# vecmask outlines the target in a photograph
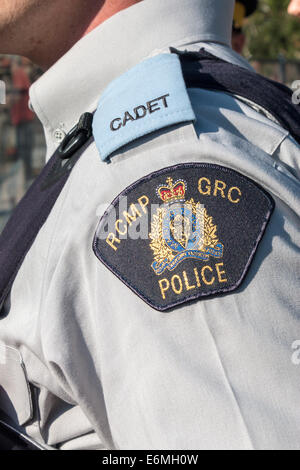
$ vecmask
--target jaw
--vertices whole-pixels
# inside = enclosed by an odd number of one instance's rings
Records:
[[[70,49],[84,34],[87,28],[103,4],[104,0],[56,0],[0,0],[0,54],[9,54],[25,56],[44,69],[48,68]]]

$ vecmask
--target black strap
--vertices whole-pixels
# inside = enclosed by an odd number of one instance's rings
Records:
[[[59,150],[55,153],[17,207],[0,237],[0,308],[8,294],[23,261],[41,228],[47,219],[70,174],[73,167],[81,155],[93,140],[90,134],[92,118],[85,113],[81,118],[78,124],[68,135]],[[212,90],[216,90],[241,96],[261,106],[272,114],[284,128],[288,130],[296,141],[300,143],[300,107],[292,104],[292,93],[288,88],[249,71],[221,60],[202,50],[198,53],[186,52],[182,53],[172,48],[180,57],[184,77],[187,87],[197,87]]]
[[[288,130],[292,137],[300,144],[300,106],[292,103],[292,96],[293,92],[286,86],[266,78],[256,73],[236,65],[227,62],[214,56],[202,49],[198,52],[182,52],[172,48],[171,51],[179,55],[181,62],[184,78],[187,88],[202,88],[210,90],[219,91],[240,96],[249,100],[267,110],[280,124],[284,129]]]
[[[9,221],[3,231],[0,237],[0,308],[10,291],[11,287],[27,253],[31,247],[37,235],[50,213],[70,174],[73,167],[81,155],[92,141],[92,137],[67,160],[63,160],[58,150],[54,154],[14,211]]]
[[[46,450],[51,449],[47,446],[44,446],[34,441],[33,439],[26,435],[12,423],[6,415],[0,411],[0,451],[3,450]]]

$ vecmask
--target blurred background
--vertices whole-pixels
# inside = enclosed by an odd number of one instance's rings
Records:
[[[243,28],[246,39],[243,54],[250,62],[256,71],[274,80],[282,82],[289,86],[296,80],[300,80],[300,17],[288,14],[287,11],[289,4],[294,5],[293,13],[300,12],[300,0],[296,0],[295,3],[288,0],[258,0],[258,5],[256,10],[250,17],[245,20],[245,24]]]
[[[45,144],[42,126],[29,108],[29,88],[32,83],[39,78],[42,72],[25,58],[13,56],[0,56],[0,79],[5,83],[6,95],[5,104],[0,104],[0,232],[1,232],[11,213],[33,180],[39,173],[44,165],[45,151]]]
[[[33,180],[39,173],[44,165],[45,145],[43,131],[39,122],[28,107],[29,96],[28,91],[31,84],[38,79],[42,71],[22,57],[0,55],[0,80],[4,81],[6,86],[6,104],[0,104],[0,233],[3,228],[11,212]],[[292,0],[294,10],[292,15],[287,12],[290,0],[242,0],[237,1],[233,31],[233,48],[246,57],[258,72],[274,80],[284,83],[290,87],[294,81],[300,80],[300,17],[296,17],[298,4],[300,16],[300,0]]]

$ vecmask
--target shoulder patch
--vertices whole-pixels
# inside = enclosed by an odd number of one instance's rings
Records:
[[[93,134],[101,159],[105,160],[115,151],[132,141],[157,130],[176,124],[194,121],[195,115],[190,102],[183,76],[179,57],[174,54],[161,54],[143,61],[115,80],[106,88],[101,97],[93,121]]]
[[[100,221],[94,238],[93,249],[99,260],[133,291],[148,304],[159,311],[164,311],[188,301],[233,291],[239,287],[245,277],[274,208],[274,201],[268,193],[253,181],[231,169],[216,165],[200,163],[188,163],[165,168],[144,177],[127,188],[115,199]]]

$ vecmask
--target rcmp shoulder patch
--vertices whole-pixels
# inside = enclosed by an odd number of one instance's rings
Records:
[[[234,291],[242,282],[250,265],[274,208],[274,201],[266,191],[248,178],[231,169],[217,165],[198,163],[188,163],[165,168],[150,174],[125,189],[113,202],[101,219],[94,240],[93,249],[100,261],[150,306],[160,311],[167,310],[185,302]]]

